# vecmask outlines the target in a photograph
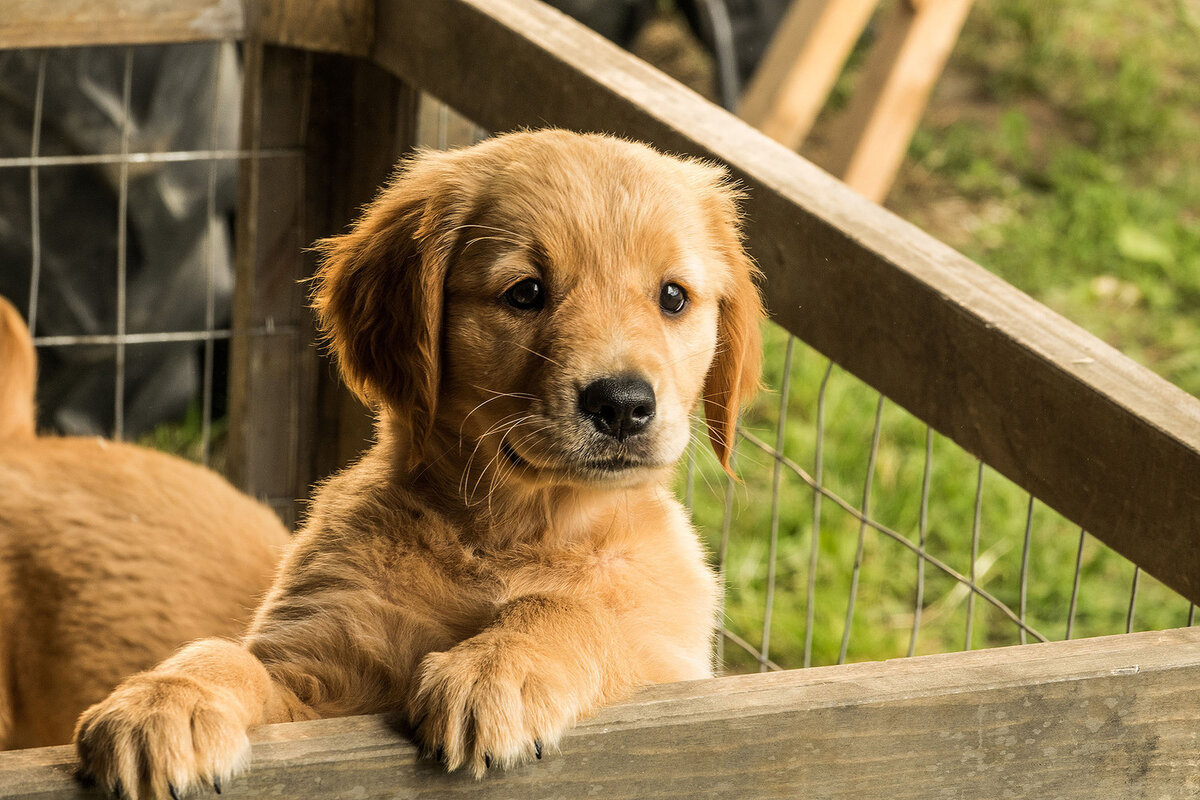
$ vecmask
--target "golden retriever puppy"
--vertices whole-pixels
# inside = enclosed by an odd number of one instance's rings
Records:
[[[81,717],[75,740],[84,772],[127,798],[161,798],[208,781],[224,781],[246,762],[248,728],[256,724],[339,715],[398,711],[426,754],[474,774],[540,757],[575,720],[641,684],[709,677],[718,587],[685,512],[669,491],[672,469],[689,441],[690,417],[703,402],[713,446],[726,466],[739,406],[757,386],[762,309],[752,264],[742,249],[734,194],[718,168],[662,155],[641,144],[601,136],[542,130],[501,136],[467,149],[419,155],[385,188],[349,233],[322,243],[324,262],[316,278],[315,307],[347,382],[378,409],[377,443],[359,462],[323,485],[247,635],[240,642],[212,639],[188,646],[150,672],[132,678]]]
[[[150,667],[188,641],[202,637],[240,635],[269,584],[288,536],[272,511],[243,496],[214,473],[174,457],[143,448],[91,438],[34,437],[35,357],[28,331],[14,308],[0,297],[0,749],[69,743],[79,713],[108,694],[123,678]]]

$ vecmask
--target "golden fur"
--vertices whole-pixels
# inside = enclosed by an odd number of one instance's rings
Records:
[[[0,385],[0,442],[33,437],[35,432],[35,406],[36,358],[32,339],[19,312],[5,299],[0,296],[0,379],[4,381]]]
[[[35,356],[29,334],[16,310],[0,297],[0,749],[68,743],[79,713],[108,694],[123,678],[150,667],[188,641],[207,636],[239,635],[268,585],[288,536],[272,512],[241,495],[215,474],[177,458],[142,448],[91,438],[34,437]]]
[[[400,712],[425,753],[476,774],[541,756],[573,721],[641,684],[709,677],[718,587],[685,512],[668,490],[673,466],[689,440],[690,418],[703,398],[712,444],[726,467],[738,408],[757,386],[761,309],[751,263],[741,248],[734,194],[717,167],[660,155],[646,146],[601,136],[544,131],[500,136],[468,149],[421,155],[407,164],[347,234],[322,243],[324,262],[316,280],[315,307],[348,383],[378,409],[377,444],[356,464],[323,485],[268,597],[242,641],[207,640],[189,646],[152,671],[133,678],[81,718],[76,741],[84,772],[134,798],[157,797],[236,772],[247,755],[247,728],[255,724],[346,714]],[[627,441],[597,433],[580,412],[580,387],[602,376],[646,375],[658,401],[652,425]],[[505,300],[510,287],[533,277],[544,281],[545,307],[521,311]],[[669,281],[686,287],[690,304],[674,317],[659,307],[660,290]]]

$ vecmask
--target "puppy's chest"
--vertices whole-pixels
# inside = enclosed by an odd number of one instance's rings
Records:
[[[636,554],[624,548],[576,544],[572,546],[548,546],[514,545],[502,548],[464,548],[453,554],[421,559],[392,574],[387,593],[392,602],[426,617],[458,635],[472,635],[491,623],[505,603],[526,596],[589,595],[601,600],[611,587],[625,583],[641,571]]]

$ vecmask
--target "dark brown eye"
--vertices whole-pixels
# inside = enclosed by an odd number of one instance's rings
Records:
[[[544,305],[544,292],[541,282],[534,278],[527,278],[516,283],[505,292],[503,296],[505,301],[514,308],[521,310],[534,310],[541,309]]]
[[[673,315],[678,314],[683,311],[687,304],[688,299],[686,291],[680,285],[673,283],[665,283],[660,290],[659,303],[664,312]]]

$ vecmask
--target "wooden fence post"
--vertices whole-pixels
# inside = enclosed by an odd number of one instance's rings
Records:
[[[247,24],[243,146],[252,153],[240,177],[236,291],[231,366],[229,473],[236,486],[270,503],[288,523],[294,524],[313,483],[343,465],[361,450],[371,430],[367,412],[342,386],[334,367],[317,344],[306,283],[317,263],[308,249],[315,240],[344,230],[387,177],[398,157],[412,145],[417,92],[368,61],[263,44],[254,33],[262,22],[252,12]]]

